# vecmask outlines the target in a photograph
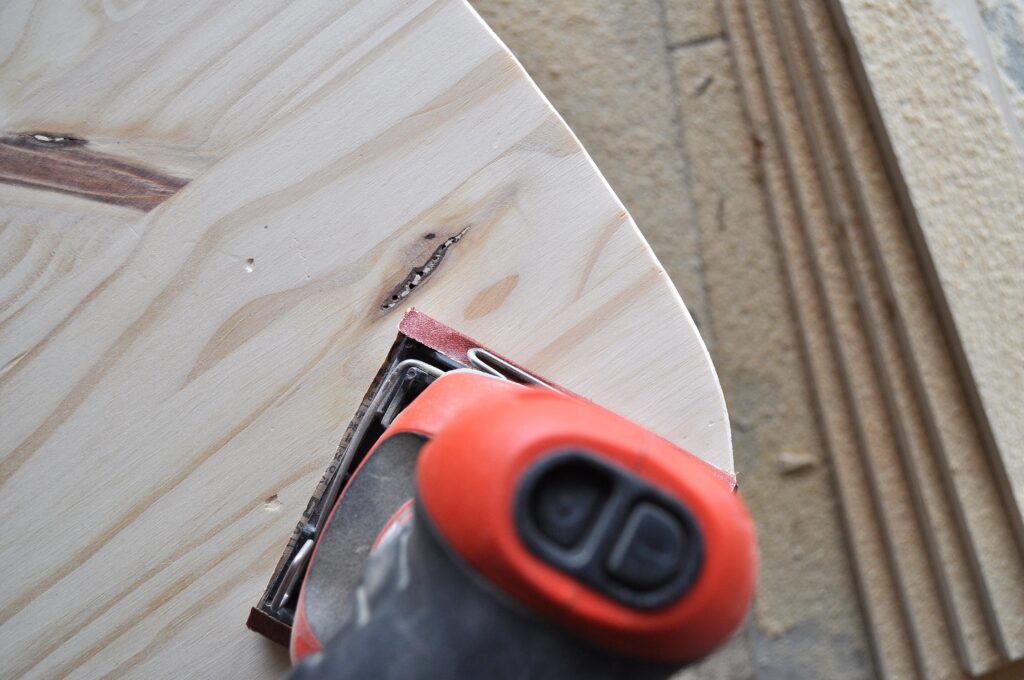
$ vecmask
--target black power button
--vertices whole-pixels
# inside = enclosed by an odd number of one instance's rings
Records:
[[[617,580],[625,585],[638,590],[652,590],[667,583],[680,574],[684,567],[687,556],[690,552],[686,533],[677,518],[670,512],[650,502],[641,502],[631,512],[610,554],[607,566],[610,574]]]
[[[611,486],[608,476],[594,466],[581,462],[573,461],[552,469],[539,480],[533,493],[533,512],[537,526],[547,538],[564,548],[571,548],[580,543],[603,505]]]
[[[679,500],[643,478],[592,453],[573,449],[553,452],[526,470],[516,492],[515,513],[518,534],[530,551],[555,568],[613,600],[639,611],[666,607],[682,598],[695,582],[703,566],[703,534],[691,511]]]

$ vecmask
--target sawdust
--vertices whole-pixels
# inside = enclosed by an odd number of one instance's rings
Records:
[[[917,364],[900,340],[898,323],[885,304],[889,294],[871,236],[874,230],[869,211],[850,188],[857,185],[858,175],[840,161],[840,149],[863,162],[872,162],[869,151],[874,144],[850,148],[844,143],[845,132],[829,124],[826,112],[836,110],[834,95],[821,96],[815,76],[837,85],[850,80],[841,59],[825,60],[813,55],[818,71],[800,50],[796,81],[801,83],[818,140],[816,168],[821,178],[826,204],[845,237],[838,239],[842,275],[851,281],[853,294],[860,308],[859,322],[865,332],[870,361],[860,366],[853,365],[850,370],[875,374],[878,392],[874,399],[884,405],[896,456],[887,464],[898,472],[896,485],[881,488],[889,506],[893,497],[907,496],[915,510],[905,523],[926,540],[920,549],[930,564],[924,578],[935,578],[939,615],[950,618],[951,634],[964,638],[963,663],[978,670],[992,668],[1000,659],[988,636],[982,610],[973,583],[968,559],[957,530],[956,506],[945,492],[942,463],[945,452],[930,449],[926,419],[916,395],[912,390],[911,367]],[[817,32],[817,39],[801,34],[814,53],[826,51],[835,43],[835,33],[818,22],[808,21],[810,32]],[[791,31],[800,24],[795,13],[786,19]],[[815,14],[816,6],[806,2],[804,14]],[[894,532],[899,544],[909,549],[914,544],[899,539],[899,532]],[[863,121],[863,111],[846,117]]]
[[[791,475],[805,472],[812,469],[818,465],[820,461],[817,456],[805,452],[783,451],[777,456],[777,466],[781,475]]]

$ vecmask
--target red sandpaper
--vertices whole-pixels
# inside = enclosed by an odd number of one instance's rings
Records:
[[[582,399],[582,397],[538,375],[514,361],[423,313],[411,308],[406,313],[399,325],[399,332],[465,365],[469,366],[468,350],[477,347],[483,349],[559,391]]]
[[[400,332],[409,337],[465,365],[469,363],[467,354],[468,350],[474,347],[481,347],[480,344],[446,325],[412,308],[406,312],[399,325]]]
[[[580,398],[584,398],[536,374],[517,363],[429,316],[413,308],[408,310],[399,325],[399,332],[465,365],[469,365],[467,351],[475,347],[480,347],[562,392]],[[736,476],[718,468],[697,457],[724,483],[734,489],[737,489]]]

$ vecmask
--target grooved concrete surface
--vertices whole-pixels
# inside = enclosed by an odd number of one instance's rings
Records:
[[[687,303],[712,353],[729,404],[740,485],[758,526],[762,562],[757,603],[748,625],[724,650],[679,676],[693,680],[718,679],[865,678],[873,676],[849,567],[842,544],[838,517],[798,348],[795,328],[754,162],[760,146],[743,113],[718,3],[714,0],[575,0],[554,3],[541,0],[470,0],[498,34],[507,43],[578,136],[643,231]]]

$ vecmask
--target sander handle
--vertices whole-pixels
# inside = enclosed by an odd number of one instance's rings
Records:
[[[343,624],[321,652],[308,655],[292,672],[289,680],[333,680],[372,678],[399,680],[527,677],[539,680],[573,678],[611,679],[616,678],[660,679],[669,677],[678,667],[619,655],[585,641],[523,607],[479,575],[448,547],[421,507],[410,521],[390,523],[391,528],[367,561],[362,582],[344,605]]]

